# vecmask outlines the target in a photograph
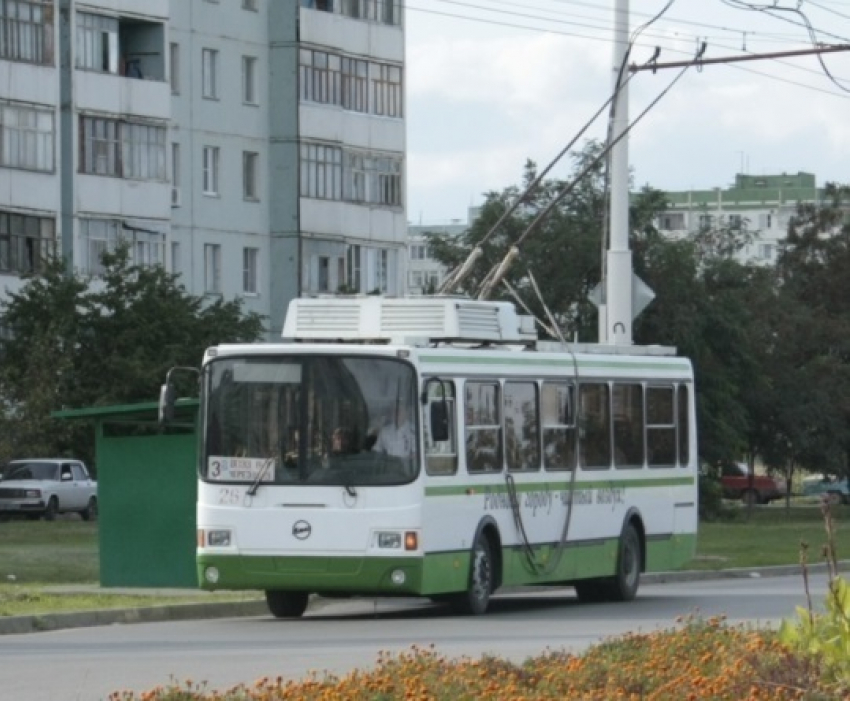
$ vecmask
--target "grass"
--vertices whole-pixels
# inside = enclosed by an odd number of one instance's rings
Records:
[[[133,592],[106,589],[89,591],[85,586],[98,586],[99,577],[98,523],[81,521],[76,515],[69,515],[54,522],[13,520],[0,522],[0,616],[28,615],[76,611],[149,606],[177,603],[246,600],[259,598],[257,592],[206,592],[199,590],[188,590],[171,595],[143,591]]]
[[[827,539],[821,508],[810,506],[796,506],[786,509],[784,503],[777,502],[771,505],[757,508],[749,515],[746,509],[736,505],[726,507],[727,520],[700,524],[697,545],[697,557],[688,569],[720,569],[798,564],[800,555],[800,543],[804,540],[810,547],[810,562],[821,561],[819,554]],[[832,507],[832,517],[839,532],[850,525],[850,507],[846,506]]]

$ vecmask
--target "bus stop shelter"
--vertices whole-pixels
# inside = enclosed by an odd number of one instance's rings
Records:
[[[195,565],[196,531],[196,470],[197,440],[196,436],[197,400],[183,399],[177,402],[174,424],[163,430],[158,424],[158,406],[156,402],[53,412],[54,418],[91,421],[96,431],[96,459],[99,511],[99,548],[100,584],[104,587],[149,587],[194,588],[198,586]]]

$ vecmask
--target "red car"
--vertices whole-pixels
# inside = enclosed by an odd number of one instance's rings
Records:
[[[754,474],[751,479],[748,466],[743,463],[729,463],[722,466],[720,479],[724,498],[731,499],[740,499],[746,504],[766,504],[771,501],[781,499],[786,496],[786,486],[784,480],[765,475]]]

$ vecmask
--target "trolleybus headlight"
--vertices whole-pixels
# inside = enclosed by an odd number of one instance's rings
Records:
[[[209,530],[207,536],[207,544],[211,547],[229,547],[231,544],[231,530],[220,530]]]
[[[391,579],[392,583],[399,586],[404,584],[406,579],[406,575],[404,570],[394,570],[391,574]]]
[[[398,532],[377,532],[377,540],[378,548],[385,549],[401,549],[402,545],[402,535]]]
[[[204,571],[204,576],[207,582],[211,584],[216,584],[219,580],[220,575],[219,570],[215,567],[207,567]]]

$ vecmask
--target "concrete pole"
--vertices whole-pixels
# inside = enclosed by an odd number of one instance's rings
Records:
[[[610,168],[610,241],[606,259],[605,297],[606,305],[604,324],[605,336],[600,338],[600,342],[618,345],[632,345],[632,259],[629,247],[629,169],[628,136],[616,143],[611,153]],[[614,102],[614,113],[611,132],[611,141],[616,141],[628,128],[629,119],[627,86],[618,87],[627,79],[628,69],[620,70],[627,58],[629,49],[629,15],[628,0],[616,0],[614,26],[615,31],[614,52],[614,76],[613,89],[618,92]]]
[[[73,274],[74,250],[73,252],[75,202],[74,187],[75,169],[74,146],[74,119],[72,45],[73,38],[72,23],[72,0],[59,0],[59,52],[60,110],[59,118],[60,188],[60,209],[61,253],[68,274]]]

